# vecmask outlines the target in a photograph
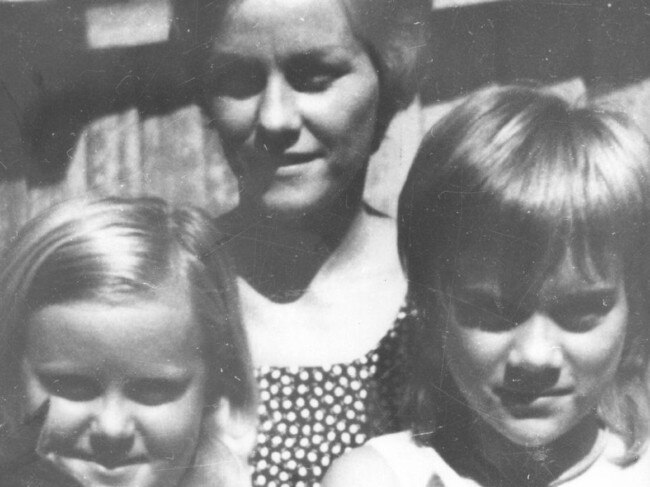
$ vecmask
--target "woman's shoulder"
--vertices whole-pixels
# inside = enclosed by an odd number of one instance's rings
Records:
[[[326,477],[323,486],[328,487],[363,487],[367,486],[396,487],[423,487],[436,484],[437,478],[440,483],[437,471],[441,466],[442,461],[433,448],[418,445],[413,439],[410,432],[404,431],[374,438],[368,441],[363,447],[350,451],[334,463]]]

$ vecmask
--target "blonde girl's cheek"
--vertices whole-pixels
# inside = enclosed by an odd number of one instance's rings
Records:
[[[90,424],[92,417],[87,408],[83,403],[76,403],[54,396],[50,396],[49,409],[42,429],[37,448],[39,454],[44,455],[51,451],[56,451],[62,446],[69,445],[85,434]]]

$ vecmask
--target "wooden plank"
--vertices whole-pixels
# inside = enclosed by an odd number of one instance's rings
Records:
[[[398,197],[420,142],[423,131],[421,115],[421,107],[419,99],[416,99],[407,109],[397,114],[389,126],[385,137],[378,150],[370,159],[366,182],[364,197],[371,206],[391,216],[396,216]]]
[[[163,196],[172,201],[200,205],[205,204],[207,197],[206,193],[204,148],[203,123],[200,112],[197,107],[190,105],[168,114],[149,118],[144,121],[143,134],[143,170],[145,175],[147,192]]]
[[[494,80],[496,75],[495,68],[496,44],[496,16],[499,12],[489,5],[473,8],[436,11],[430,17],[431,38],[423,57],[424,61],[422,70],[421,93],[422,104],[427,105],[447,99],[453,99],[469,91]]]
[[[90,4],[85,12],[86,28],[86,40],[90,48],[109,48],[149,44],[168,41],[169,35],[169,29],[172,17],[172,8],[168,0],[131,0],[104,4]]]

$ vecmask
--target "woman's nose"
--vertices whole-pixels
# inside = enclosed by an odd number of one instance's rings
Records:
[[[285,149],[294,143],[299,135],[301,119],[297,104],[297,94],[291,85],[280,75],[270,76],[262,96],[258,116],[260,142],[266,150],[271,152]]]
[[[560,341],[561,330],[551,317],[544,313],[535,312],[525,321],[519,324],[515,329],[515,335],[508,359],[508,366],[532,372],[560,368],[562,364],[562,349]]]

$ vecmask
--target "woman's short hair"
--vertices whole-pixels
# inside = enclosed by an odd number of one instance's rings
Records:
[[[377,70],[380,82],[380,101],[378,117],[378,138],[382,137],[389,123],[397,111],[406,106],[412,101],[417,87],[417,67],[419,55],[424,44],[425,28],[431,3],[424,0],[337,0],[341,5],[347,14],[353,33],[364,45]],[[175,0],[175,23],[177,35],[182,44],[192,75],[200,78],[209,57],[209,47],[219,23],[229,8],[242,0]]]
[[[241,319],[235,281],[219,246],[221,236],[208,215],[193,207],[174,208],[158,198],[120,199],[105,199],[72,200],[55,207],[31,220],[11,243],[1,262],[0,283],[0,380],[2,420],[6,429],[15,426],[20,409],[20,364],[25,345],[27,317],[45,306],[83,300],[122,304],[155,298],[157,287],[170,282],[182,292],[188,289],[194,316],[202,329],[205,347],[202,351],[210,371],[207,401],[217,403],[220,398],[228,398],[232,409],[249,414],[255,406],[256,398],[247,342]]]
[[[432,128],[423,140],[398,202],[399,250],[410,281],[410,291],[422,310],[420,343],[413,343],[418,359],[425,358],[415,375],[404,410],[411,414],[417,431],[429,430],[435,419],[436,401],[444,401],[431,384],[432,368],[444,367],[439,359],[431,357],[440,336],[435,324],[442,323],[438,289],[453,280],[455,256],[478,238],[489,238],[490,231],[507,236],[504,240],[525,249],[524,260],[503,263],[512,279],[527,279],[532,268],[554,270],[569,253],[581,271],[605,272],[604,266],[613,252],[622,259],[630,316],[623,355],[612,390],[605,393],[598,412],[607,425],[625,438],[628,450],[627,461],[639,453],[647,438],[650,427],[647,378],[649,340],[647,274],[644,269],[650,212],[650,149],[644,136],[626,116],[594,106],[575,106],[558,96],[537,89],[520,86],[489,87],[474,94]]]

